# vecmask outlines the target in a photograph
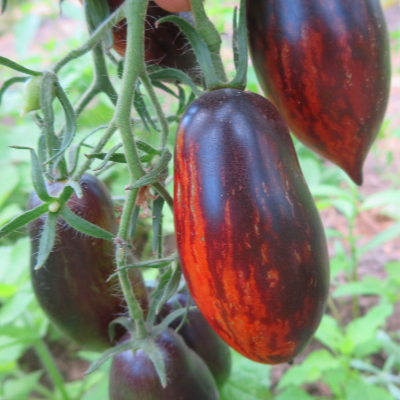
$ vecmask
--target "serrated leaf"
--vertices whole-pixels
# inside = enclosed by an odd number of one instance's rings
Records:
[[[33,209],[28,211],[17,217],[2,227],[0,229],[0,237],[6,236],[17,229],[25,225],[39,217],[48,211],[48,204],[42,204],[37,207]]]
[[[73,212],[65,205],[61,209],[61,215],[68,224],[78,231],[87,235],[93,237],[110,241],[113,241],[116,236],[82,218],[77,215]]]
[[[43,267],[49,256],[53,248],[55,240],[55,233],[58,216],[60,212],[48,212],[47,216],[43,231],[40,239],[39,248],[36,264],[34,268],[35,270],[39,269]]]

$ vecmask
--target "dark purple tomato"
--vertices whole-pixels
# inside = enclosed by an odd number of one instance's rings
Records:
[[[87,236],[72,228],[60,217],[57,223],[55,245],[45,265],[40,270],[33,270],[36,261],[40,237],[45,221],[46,215],[29,224],[29,233],[31,240],[31,281],[40,306],[57,328],[78,344],[95,351],[104,351],[112,345],[108,332],[109,322],[126,312],[126,307],[115,281],[107,282],[107,278],[115,271],[114,246],[112,242]],[[72,211],[84,219],[112,233],[117,233],[117,226],[112,201],[105,185],[94,176],[84,175],[80,182],[84,197],[78,199],[74,193],[66,204]],[[129,273],[133,289],[145,308],[147,305],[147,294],[141,273],[136,269]],[[59,181],[46,184],[50,195],[57,195],[65,185]],[[42,203],[34,192],[29,198],[28,209],[34,208]],[[125,331],[118,327],[116,340],[121,337]]]
[[[197,83],[200,81],[200,70],[195,56],[186,37],[175,24],[168,22],[156,26],[157,20],[171,14],[156,5],[154,1],[150,0],[145,25],[145,60],[148,65],[156,65],[166,68],[175,68],[183,71],[189,74]],[[127,28],[125,19],[114,28],[114,48],[121,56],[125,56]],[[121,0],[108,0],[111,12],[124,2]],[[180,13],[179,15],[187,20],[191,21],[191,13]]]
[[[217,334],[211,327],[198,309],[189,311],[187,322],[181,328],[178,333],[182,336],[186,344],[200,356],[209,368],[214,377],[218,387],[222,387],[229,377],[231,369],[231,354],[228,346]],[[186,306],[188,297],[186,293],[179,293],[171,299],[163,306],[160,317],[164,318],[173,311]],[[178,318],[170,324],[170,328],[175,329],[180,325],[182,318]],[[190,304],[194,305],[193,300]]]
[[[266,95],[280,111],[295,136],[306,146],[344,169],[356,184],[362,184],[362,167],[369,150],[379,131],[386,111],[390,87],[390,59],[389,38],[385,20],[379,0],[248,0],[246,4],[251,56],[259,81]]]
[[[126,351],[114,357],[110,372],[110,381],[109,392],[110,400],[218,400],[219,396],[213,376],[204,362],[193,350],[189,349],[181,337],[172,330],[168,328],[161,333],[155,340],[157,346],[161,352],[167,373],[167,388],[162,387],[154,366],[147,355],[143,350],[131,351]],[[130,337],[127,333],[121,342],[127,341]]]
[[[220,89],[203,95],[191,103],[181,120],[177,134],[175,148],[175,163],[174,214],[178,251],[182,269],[191,294],[204,317],[226,343],[245,356],[255,361],[274,364],[290,361],[307,345],[317,328],[323,314],[329,289],[329,261],[324,231],[319,215],[301,171],[289,132],[283,119],[272,103],[257,94],[230,89]]]

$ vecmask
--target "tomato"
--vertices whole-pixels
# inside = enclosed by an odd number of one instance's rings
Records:
[[[369,150],[381,127],[388,101],[390,86],[390,54],[388,33],[380,2],[376,0],[334,0],[330,1],[310,0],[248,0],[246,4],[251,56],[259,81],[266,95],[280,111],[292,132],[306,146],[344,169],[356,184],[362,184],[362,167]]]
[[[174,214],[178,251],[182,269],[191,294],[204,317],[225,342],[243,355],[255,361],[274,364],[292,360],[307,344],[317,328],[323,314],[329,288],[329,260],[324,232],[319,215],[304,179],[287,127],[277,110],[268,100],[256,94],[232,89],[222,89],[210,92],[196,99],[187,109],[178,128],[175,147],[175,161]]]
[[[78,232],[68,225],[60,218],[57,224],[55,245],[44,267],[38,270],[33,270],[36,260],[40,236],[46,217],[44,216],[29,224],[29,233],[31,240],[31,280],[38,302],[54,325],[66,335],[77,343],[92,350],[103,351],[111,346],[107,328],[111,321],[126,311],[126,306],[121,299],[122,294],[118,292],[115,281],[106,282],[107,278],[115,271],[114,246],[112,242],[87,236]],[[80,182],[84,197],[79,199],[73,194],[66,204],[72,211],[88,221],[112,233],[117,233],[117,225],[114,214],[112,201],[104,184],[93,176],[84,175]],[[147,304],[147,294],[140,270],[134,269],[130,274],[133,289],[145,308]],[[60,182],[52,182],[47,185],[50,195],[57,195],[65,185]],[[42,203],[34,192],[30,197],[28,208],[33,208]],[[119,330],[117,340],[123,335],[124,331]]]
[[[229,347],[226,344],[216,333],[207,322],[201,313],[198,309],[189,311],[188,316],[188,321],[180,328],[179,333],[183,338],[186,344],[200,356],[209,368],[214,377],[218,387],[222,387],[229,377],[231,369],[231,355]],[[186,293],[179,293],[168,301],[164,306],[160,314],[163,318],[175,310],[186,306],[188,297]],[[180,324],[183,318],[178,318],[169,325],[172,329],[176,329]],[[194,305],[193,300],[190,304]]]
[[[166,68],[174,68],[179,69],[190,74],[197,83],[200,81],[200,73],[196,58],[186,37],[175,24],[168,22],[162,24],[156,28],[156,22],[161,18],[172,14],[155,5],[154,1],[150,0],[146,19],[145,32],[145,60],[148,65],[157,65]],[[114,28],[114,48],[121,56],[125,56],[127,28],[125,19]],[[111,11],[124,2],[120,0],[109,0],[110,7]],[[191,17],[190,13],[182,13],[178,14],[191,22]]]
[[[109,394],[110,400],[195,400],[219,400],[219,395],[212,374],[202,359],[193,351],[188,348],[180,336],[170,329],[165,329],[156,339],[156,344],[162,354],[167,372],[167,387],[163,389],[153,364],[142,349],[135,352],[131,350],[121,353],[113,358],[110,374],[110,381]],[[128,333],[121,342],[127,341],[129,337]]]
[[[165,10],[173,13],[186,12],[191,10],[191,7],[190,0],[154,0],[157,5]]]

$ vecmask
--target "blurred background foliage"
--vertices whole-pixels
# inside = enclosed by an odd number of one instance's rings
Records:
[[[303,354],[296,359],[294,365],[267,366],[254,363],[235,353],[231,378],[221,393],[221,400],[299,400],[320,399],[353,400],[400,399],[400,173],[400,116],[400,3],[395,0],[381,0],[385,8],[392,39],[393,78],[391,99],[386,120],[365,165],[365,184],[360,188],[356,187],[341,170],[320,158],[295,141],[296,148],[303,172],[323,218],[331,257],[331,293],[326,313],[315,338]],[[61,399],[62,395],[54,389],[40,361],[50,351],[65,380],[70,400],[108,400],[107,382],[108,364],[103,365],[100,370],[89,376],[84,374],[89,362],[97,358],[98,354],[84,351],[60,335],[49,323],[34,298],[29,279],[29,240],[24,229],[0,240],[0,400]],[[0,19],[0,54],[32,69],[43,70],[70,50],[81,45],[87,36],[82,9],[77,0],[65,0],[61,7],[57,0],[9,0],[8,10]],[[31,190],[29,153],[11,149],[9,145],[36,146],[39,130],[30,115],[19,118],[23,84],[16,84],[4,94],[0,108],[0,226],[24,211]],[[60,80],[72,103],[76,102],[91,82],[92,70],[90,54],[62,69]],[[234,71],[230,50],[232,9],[238,2],[223,0],[217,1],[207,0],[207,11],[224,38],[223,56],[228,71]],[[106,124],[112,116],[113,108],[106,96],[98,96],[80,117],[76,141],[80,140],[95,127]],[[116,165],[100,175],[109,187],[117,204],[124,191],[128,176],[123,165]],[[164,209],[165,242],[172,243],[173,223],[169,209]],[[177,105],[173,99],[158,91],[166,112],[174,115]],[[148,132],[138,124],[137,135],[150,143],[157,140],[156,132]],[[248,91],[261,92],[251,65],[248,76]],[[0,83],[17,74],[0,66]],[[151,222],[150,218],[141,218],[141,234],[146,236]],[[115,87],[119,86],[116,68],[110,63],[110,73]],[[143,257],[151,256],[151,246],[145,244]],[[172,148],[176,126],[172,125],[170,143]],[[95,135],[87,141],[88,147],[98,139]],[[145,272],[146,279],[154,278],[151,272]],[[116,143],[115,139],[108,144],[108,150]],[[61,109],[56,109],[56,115],[61,116]]]

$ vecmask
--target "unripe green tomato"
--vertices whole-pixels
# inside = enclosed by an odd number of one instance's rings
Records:
[[[40,76],[35,76],[31,78],[25,83],[23,91],[22,106],[20,114],[21,118],[30,112],[35,111],[40,109],[40,90],[43,79],[43,75],[38,75]]]

